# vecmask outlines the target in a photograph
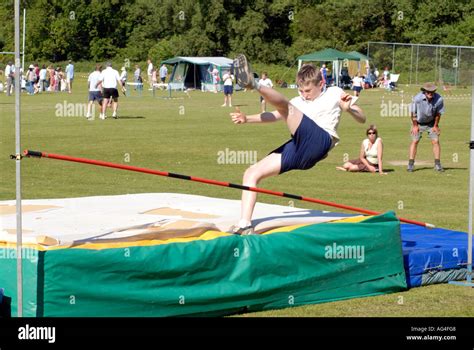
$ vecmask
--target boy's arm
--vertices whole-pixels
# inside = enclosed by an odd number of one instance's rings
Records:
[[[272,112],[265,112],[258,114],[248,116],[241,112],[230,113],[232,120],[235,124],[252,123],[261,123],[274,122],[283,119],[282,115],[277,111]]]
[[[341,94],[340,107],[344,112],[347,112],[352,115],[352,116],[357,122],[361,123],[365,123],[366,119],[366,118],[362,110],[359,106],[355,105],[352,101],[352,96],[345,93]]]

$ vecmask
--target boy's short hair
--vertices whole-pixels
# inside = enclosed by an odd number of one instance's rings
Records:
[[[319,68],[311,64],[306,64],[301,67],[297,74],[297,78],[296,80],[297,86],[303,86],[308,84],[312,82],[314,85],[318,85],[322,80],[322,74]]]

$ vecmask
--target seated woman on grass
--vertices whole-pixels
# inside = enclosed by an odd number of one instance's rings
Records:
[[[377,129],[375,125],[370,125],[366,132],[367,138],[362,142],[360,152],[359,158],[347,162],[341,167],[337,167],[338,170],[354,172],[373,172],[371,173],[379,172],[380,175],[387,175],[383,171],[382,159],[383,155],[383,148],[382,139],[378,135]]]

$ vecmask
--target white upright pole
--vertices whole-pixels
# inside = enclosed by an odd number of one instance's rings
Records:
[[[474,185],[474,73],[472,79],[472,90],[471,113],[471,128],[470,151],[470,172],[469,195],[469,217],[468,240],[468,266],[467,283],[472,284],[472,270],[473,256],[472,252],[473,244],[473,207]]]
[[[23,313],[23,290],[22,259],[22,219],[21,196],[21,167],[20,128],[20,100],[21,88],[20,65],[20,0],[15,0],[15,36],[14,40],[15,44],[15,134],[16,146],[15,150],[16,154],[16,230],[17,242],[16,246],[17,252],[17,311],[18,317],[22,317]]]
[[[24,73],[25,71],[25,63],[24,65],[25,57],[25,46],[26,28],[26,9],[24,9],[23,14],[23,29],[22,38],[23,36],[22,45],[22,69]]]
[[[473,246],[473,209],[474,193],[474,74],[472,77],[472,91],[471,114],[471,138],[469,143],[470,147],[470,163],[469,186],[469,204],[468,227],[468,231],[467,272],[467,280],[462,282],[460,281],[451,281],[450,284],[460,285],[465,286],[474,287],[474,283],[472,281],[472,270],[473,256],[472,252]]]

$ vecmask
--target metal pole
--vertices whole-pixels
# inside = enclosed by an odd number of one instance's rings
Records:
[[[472,270],[473,256],[472,252],[473,246],[473,215],[474,177],[474,75],[472,75],[472,91],[471,114],[471,136],[469,146],[470,144],[470,162],[469,185],[469,203],[468,226],[468,233],[467,264],[467,277],[466,281],[454,281],[448,282],[451,284],[472,287],[474,287],[474,283],[472,281]]]
[[[474,151],[472,142],[474,141],[474,73],[472,79],[472,87],[471,116],[471,136],[470,159],[470,171],[469,194],[469,216],[468,239],[468,264],[467,283],[472,283],[472,270],[473,256],[472,252],[473,246],[473,207],[474,185]]]
[[[392,56],[392,64],[391,71],[394,72],[395,72],[395,44],[393,45]]]
[[[456,59],[455,76],[455,86],[457,86],[459,78],[459,74],[460,60],[460,48],[457,48],[456,53]]]
[[[411,86],[412,82],[412,77],[413,55],[413,48],[415,47],[411,46],[411,57],[410,70],[410,74],[409,83]]]
[[[26,28],[26,9],[24,9],[23,14],[23,41],[22,45],[23,49],[22,60],[22,69],[24,73],[25,71],[25,67],[24,63],[25,59],[25,46]]]
[[[21,170],[20,123],[20,96],[21,90],[20,67],[20,0],[15,0],[15,53],[15,134],[16,146],[15,150],[16,154],[16,226],[17,243],[16,245],[17,255],[17,311],[18,317],[22,317],[23,313],[23,287],[22,262],[22,219],[21,196]]]
[[[416,62],[416,84],[418,84],[418,68],[419,52],[419,45],[417,45],[417,49]]]

